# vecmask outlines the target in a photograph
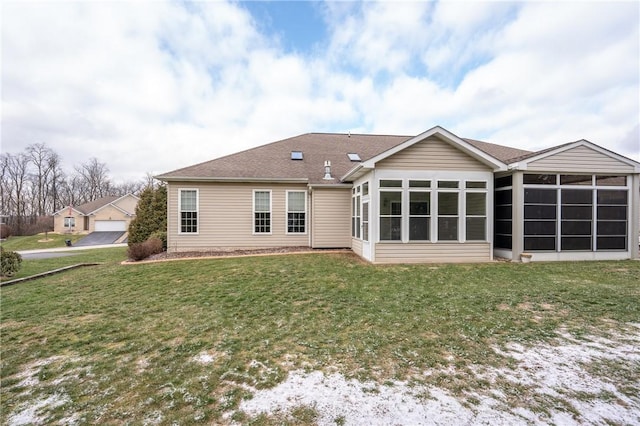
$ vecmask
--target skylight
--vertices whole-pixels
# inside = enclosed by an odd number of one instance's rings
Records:
[[[302,151],[292,151],[291,154],[291,160],[303,160],[303,155]]]
[[[351,162],[357,162],[361,161],[359,154],[355,153],[349,153],[347,154]]]

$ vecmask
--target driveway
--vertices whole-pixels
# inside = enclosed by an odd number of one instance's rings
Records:
[[[79,240],[73,244],[76,247],[81,247],[112,244],[120,238],[124,233],[123,231],[115,231],[111,232],[94,232]]]

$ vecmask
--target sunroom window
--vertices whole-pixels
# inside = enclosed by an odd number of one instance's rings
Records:
[[[466,221],[465,225],[467,241],[486,241],[486,193],[482,192],[466,192]]]
[[[402,213],[402,191],[381,191],[379,203],[380,205],[380,241],[397,241],[401,240]]]
[[[438,192],[438,241],[458,241],[458,225],[459,219],[458,198],[459,194],[456,192]]]
[[[409,194],[409,240],[414,241],[425,241],[430,239],[430,202],[431,192],[425,192],[411,191]]]

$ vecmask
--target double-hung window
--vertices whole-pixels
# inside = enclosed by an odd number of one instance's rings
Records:
[[[486,200],[487,196],[486,191],[486,182],[482,181],[466,181],[465,204],[465,213],[466,217],[465,222],[465,237],[466,241],[486,241],[487,216],[486,215]],[[483,192],[472,192],[475,190]]]
[[[380,191],[379,209],[380,223],[380,241],[401,241],[402,237],[402,180],[381,180],[380,183],[381,190]]]
[[[287,191],[287,233],[306,233],[306,191]]]
[[[254,190],[254,233],[259,234],[267,234],[271,233],[271,191],[267,190]]]
[[[179,233],[183,234],[194,233],[198,233],[198,189],[179,189],[179,200],[180,222]]]
[[[64,227],[67,228],[71,228],[75,227],[75,218],[73,217],[65,217],[64,220]]]
[[[438,241],[458,241],[459,217],[459,191],[454,189],[459,188],[459,181],[438,181]],[[446,191],[441,191],[442,188]]]
[[[430,240],[431,213],[430,214],[431,202],[430,181],[414,180],[409,180],[409,241],[426,241]]]

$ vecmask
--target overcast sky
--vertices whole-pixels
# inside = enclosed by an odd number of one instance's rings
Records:
[[[17,153],[32,143],[43,142],[60,154],[67,170],[95,156],[108,165],[113,181],[140,179],[148,172],[160,173],[306,132],[341,132],[416,135],[438,124],[460,136],[532,150],[584,139],[640,161],[640,2],[362,2],[230,2],[73,1],[55,2],[3,1],[0,6],[2,31],[2,152]]]

